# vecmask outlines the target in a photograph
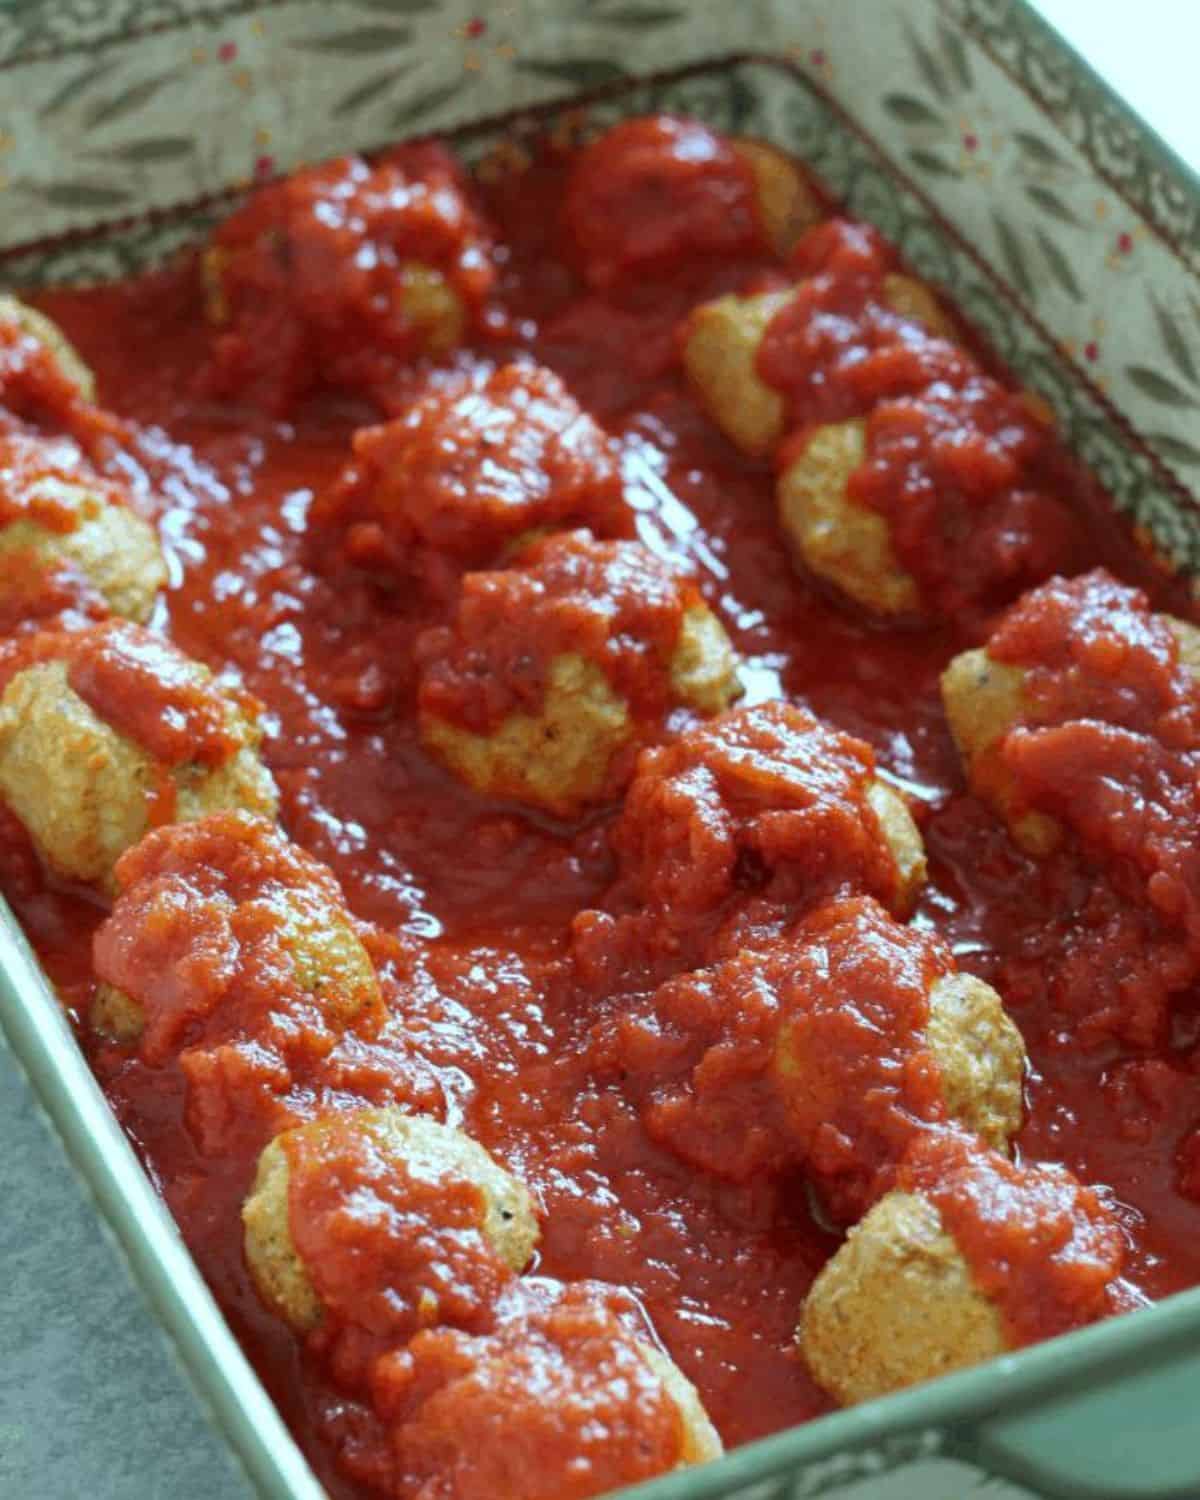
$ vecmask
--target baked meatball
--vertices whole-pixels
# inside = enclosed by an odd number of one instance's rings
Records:
[[[788,252],[798,235],[822,214],[820,202],[798,166],[783,153],[764,143],[726,139],[696,120],[660,115],[619,122],[584,149],[573,165],[565,191],[563,225],[573,258],[588,284],[602,290],[636,278],[669,274],[682,254],[745,255]]]
[[[780,447],[777,497],[781,524],[796,556],[806,567],[874,614],[885,616],[915,613],[956,618],[989,613],[1079,554],[1081,538],[1078,522],[1058,493],[1068,485],[1069,460],[1032,404],[983,375],[968,372],[957,382],[942,380],[874,406],[869,416],[802,429]]]
[[[72,634],[43,633],[14,644],[0,666],[0,795],[27,829],[46,864],[57,876],[110,889],[115,860],[156,823],[195,818],[215,808],[241,808],[273,818],[276,808],[276,787],[258,756],[260,733],[252,703],[218,686],[207,668],[191,660],[162,638],[126,622],[106,622]]]
[[[619,915],[616,932],[605,933],[610,923],[593,924],[597,941],[614,940],[648,954],[701,961],[736,949],[746,936],[744,919],[772,913],[786,921],[840,893],[868,892],[902,915],[910,909],[926,877],[922,839],[901,796],[878,777],[871,747],[826,725],[802,708],[779,701],[730,711],[687,731],[671,744],[643,751],[611,838],[619,873],[606,904]]]
[[[709,715],[725,707],[740,692],[733,646],[694,585],[635,541],[596,541],[585,531],[539,539],[521,551],[509,569],[464,578],[454,626],[425,633],[416,649],[423,666],[417,700],[422,740],[456,775],[481,794],[520,801],[564,817],[612,796],[631,772],[634,747],[661,735],[667,715],[677,707]]]
[[[486,1317],[504,1284],[527,1265],[539,1232],[530,1192],[462,1131],[390,1107],[328,1115],[276,1137],[261,1154],[253,1189],[242,1209],[246,1260],[258,1291],[269,1308],[298,1331],[310,1331],[328,1315],[397,1342],[423,1327],[447,1323],[473,1327]]]
[[[73,438],[91,461],[105,463],[128,436],[127,426],[118,418],[95,404],[95,382],[92,374],[55,324],[39,311],[10,296],[0,295],[0,432],[40,432],[48,436]]]
[[[1123,1282],[1124,1238],[1119,1222],[1099,1197],[1060,1166],[1014,1165],[955,1132],[935,1132],[915,1143],[897,1189],[884,1196],[858,1224],[815,1281],[803,1309],[797,1336],[814,1379],[841,1404],[855,1404],[996,1356],[1009,1349],[1089,1323],[1125,1306],[1129,1291]]]
[[[95,592],[111,612],[139,622],[146,621],[168,574],[155,530],[131,508],[128,495],[121,484],[96,475],[71,441],[0,433],[0,573],[22,574],[22,587],[29,588],[29,574],[47,579],[64,570],[81,576],[85,588]],[[0,594],[8,594],[8,577],[0,581]]]
[[[798,162],[791,156],[766,142],[749,138],[735,137],[730,139],[730,145],[736,157],[749,170],[753,183],[755,208],[759,226],[769,248],[782,257],[788,256],[802,235],[824,216],[823,204]]]
[[[850,481],[867,459],[867,423],[861,418],[812,428],[787,446],[776,490],[780,524],[796,555],[810,571],[877,616],[913,615],[921,606],[918,584],[895,557],[887,519],[880,513],[855,502],[849,492]]]
[[[763,381],[757,370],[757,356],[765,331],[776,314],[789,302],[794,293],[788,290],[741,296],[730,294],[699,306],[689,315],[680,332],[681,360],[691,387],[710,418],[738,448],[754,457],[768,456],[785,433],[788,411],[783,394]]]
[[[841,1405],[855,1404],[998,1356],[1008,1350],[999,1309],[976,1286],[969,1266],[932,1202],[919,1195],[894,1190],[881,1199],[849,1233],[845,1242],[815,1282],[805,1303],[798,1338],[812,1376]]]
[[[491,372],[451,379],[432,387],[399,419],[355,434],[352,461],[334,487],[313,506],[312,521],[318,532],[331,527],[344,535],[343,552],[351,561],[391,577],[420,580],[427,585],[445,572],[453,581],[464,567],[495,565],[509,546],[533,531],[582,524],[602,535],[630,535],[633,518],[624,500],[616,446],[577,403],[557,376],[540,366],[512,364]]]
[[[285,1012],[289,998],[338,1027],[378,1015],[382,1005],[374,968],[332,873],[291,843],[270,823],[245,811],[224,811],[152,831],[117,863],[114,910],[95,935],[94,961],[102,992],[92,1019],[124,1041],[137,1041],[142,1059],[157,1066],[165,1062],[187,1041],[234,1033]]]
[[[272,1137],[324,1112],[344,1108],[348,1096],[370,1106],[400,1105],[415,1112],[436,1112],[445,1105],[441,1089],[387,1013],[372,958],[379,936],[351,916],[333,873],[284,837],[274,825],[244,813],[224,812],[153,831],[117,863],[118,897],[93,942],[93,963],[102,987],[91,1020],[99,1033],[122,1038],[145,1066],[170,1070],[184,1084],[184,1122],[202,1155],[257,1154]]]
[[[803,1169],[836,1219],[852,1221],[884,1190],[921,1123],[954,1120],[1002,1150],[1020,1125],[1025,1054],[1020,1036],[991,987],[957,971],[948,950],[932,936],[900,924],[870,898],[854,898],[824,906],[776,941],[660,985],[645,1019],[633,1014],[618,1023],[616,1054],[623,1072],[637,1078],[662,1067],[662,1036],[677,1039],[668,1079],[653,1082],[642,1115],[651,1135],[703,1169],[740,1181],[762,1170]]]
[[[406,1348],[378,1361],[373,1387],[376,1403],[391,1432],[396,1462],[392,1493],[400,1500],[418,1500],[434,1486],[443,1500],[586,1500],[650,1477],[720,1456],[722,1445],[692,1385],[666,1356],[652,1346],[628,1299],[595,1282],[563,1287],[542,1281],[515,1285],[498,1311],[494,1331],[477,1337],[450,1328],[421,1332]]]
[[[1012,730],[1084,720],[1125,725],[1137,714],[1139,690],[1162,700],[1150,706],[1160,715],[1187,705],[1200,678],[1200,629],[1173,616],[1152,614],[1144,596],[1098,570],[1072,582],[1056,580],[1026,596],[994,632],[990,645],[955,656],[941,679],[943,704],[973,792],[1005,818],[1016,844],[1035,857],[1045,856],[1059,844],[1063,828],[1055,818],[1030,806],[1003,751]]]
[[[272,411],[284,412],[317,384],[358,393],[384,402],[403,374],[419,357],[446,354],[479,326],[495,275],[490,238],[470,203],[465,181],[449,154],[437,145],[401,146],[372,165],[354,155],[302,170],[261,189],[216,231],[202,260],[208,315],[216,331],[204,382],[218,394],[244,396]]]
[[[95,401],[96,392],[94,376],[59,328],[43,313],[8,294],[0,294],[0,404],[9,405],[9,381],[20,386],[22,373],[37,386],[44,380],[44,374],[31,367],[40,362],[57,377],[59,383],[87,402]]]
[[[693,391],[711,419],[737,447],[756,458],[770,455],[789,427],[789,403],[783,389],[766,382],[759,370],[758,357],[769,324],[797,297],[794,289],[745,295],[729,294],[694,309],[679,332],[683,365]],[[886,307],[944,337],[952,337],[952,330],[934,295],[921,283],[899,272],[884,273],[880,295]]]

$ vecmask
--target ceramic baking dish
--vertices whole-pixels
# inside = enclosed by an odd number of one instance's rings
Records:
[[[499,134],[580,106],[603,120],[662,108],[699,115],[719,129],[764,137],[800,155],[854,215],[873,221],[898,245],[913,271],[943,288],[1019,377],[1054,404],[1063,430],[1146,540],[1176,568],[1200,575],[1200,433],[1200,186],[1021,0],[739,0],[723,6],[652,0],[452,0],[247,0],[112,0],[107,6],[10,4],[0,11],[0,285],[113,278],[161,259],[197,236],[229,199],[255,179],[334,152],[433,131],[453,131],[467,157],[484,152]],[[790,1500],[826,1494],[849,1500],[960,1500],[960,1496],[1183,1500],[1200,1498],[1200,1433],[1193,1414],[1200,1381],[1200,1289],[1146,1310],[863,1408],[830,1416],[637,1490],[649,1500]],[[321,1493],[217,1310],[79,1054],[53,994],[7,913],[0,912],[0,1024],[228,1441],[261,1494],[303,1498]]]

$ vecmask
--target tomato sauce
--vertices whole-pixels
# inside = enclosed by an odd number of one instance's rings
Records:
[[[426,1494],[430,1484],[451,1484],[462,1500],[485,1500],[517,1492],[531,1500],[577,1500],[668,1472],[686,1456],[679,1414],[628,1335],[638,1331],[637,1310],[607,1289],[581,1283],[560,1292],[529,1282],[518,1284],[502,1306],[497,1333],[480,1339],[449,1328],[422,1333],[403,1351],[384,1360],[374,1383],[373,1399],[394,1425],[393,1444],[404,1496]],[[504,1440],[480,1443],[481,1435],[500,1432]]]
[[[218,395],[250,394],[259,404],[282,411],[324,374],[334,383],[371,393],[387,386],[414,357],[442,344],[443,289],[453,289],[475,324],[482,321],[493,274],[486,235],[459,190],[460,173],[450,153],[435,144],[400,147],[375,168],[352,156],[300,171],[256,195],[217,231],[205,261],[210,315],[219,326],[230,325],[216,340],[213,359],[206,367],[202,384]]]
[[[1120,1225],[1096,1191],[1075,1181],[1066,1171],[1053,1165],[1022,1168],[953,1130],[925,1133],[914,1145],[898,1179],[903,1190],[919,1192],[930,1199],[970,1265],[976,1285],[997,1302],[1010,1343],[1015,1347],[1086,1324],[1120,1307],[1129,1290],[1120,1275],[1126,1254]]]
[[[443,1175],[402,1164],[387,1156],[369,1131],[341,1131],[334,1129],[299,1130],[283,1137],[288,1164],[288,1206],[290,1233],[302,1262],[313,1267],[313,1286],[324,1310],[323,1324],[347,1324],[381,1340],[379,1353],[405,1342],[421,1327],[445,1321],[471,1332],[487,1325],[493,1304],[512,1274],[483,1238],[481,1189],[464,1176]],[[330,1332],[324,1325],[319,1334],[327,1341]]]
[[[976,372],[968,353],[950,340],[950,329],[928,329],[890,304],[887,278],[898,271],[898,257],[871,226],[834,218],[805,234],[792,257],[792,269],[802,284],[769,322],[755,360],[759,375],[788,398],[792,427],[864,416],[879,400],[917,393],[938,381],[948,387],[964,384]]]
[[[419,694],[419,707],[479,734],[494,729],[512,712],[537,712],[542,707],[550,662],[565,653],[577,654],[598,666],[637,718],[651,719],[663,712],[669,697],[669,666],[680,637],[685,609],[701,603],[697,590],[635,544],[599,543],[578,531],[541,540],[521,552],[510,568],[468,575],[464,581],[453,628],[429,632],[418,641],[417,654],[424,667]]]
[[[208,766],[219,766],[235,752],[242,739],[233,729],[231,707],[212,682],[199,679],[193,665],[152,632],[121,622],[111,622],[66,638],[69,655],[68,684],[107,723],[145,748],[158,762],[171,766],[192,762]]]
[[[313,1109],[303,1090],[318,1062],[330,1099],[403,1101],[459,1124],[531,1185],[543,1226],[536,1271],[627,1288],[692,1381],[728,1445],[814,1417],[828,1408],[795,1348],[794,1330],[803,1295],[838,1241],[793,1179],[751,1171],[741,1182],[697,1172],[646,1131],[635,1089],[597,1065],[588,1039],[643,998],[648,980],[635,964],[579,968],[579,913],[602,926],[622,917],[610,835],[618,806],[569,825],[470,795],[421,750],[415,724],[414,642],[443,622],[445,591],[415,589],[379,556],[379,532],[355,535],[327,517],[359,431],[390,412],[358,397],[394,369],[398,345],[374,353],[362,379],[339,395],[308,393],[299,374],[308,355],[238,389],[299,400],[285,420],[226,388],[197,388],[211,348],[201,275],[193,262],[104,289],[46,293],[37,302],[63,326],[97,376],[101,398],[128,425],[131,484],[161,498],[160,528],[177,565],[162,621],[179,648],[216,668],[232,667],[266,707],[264,754],[281,790],[281,824],[337,877],[361,923],[389,1013],[374,1041],[307,1017],[282,1052],[286,1074],[216,1035],[195,1047],[203,1117],[187,1118],[180,1074],[134,1059],[83,1032],[98,1075],[213,1289],[331,1495],[360,1493],[346,1475],[377,1475],[392,1461],[379,1417],[334,1384],[260,1303],[249,1281],[240,1246],[240,1210],[266,1130]],[[736,233],[701,236],[694,255],[669,244],[670,274],[654,274],[654,245],[630,278],[618,275],[619,257],[595,225],[591,282],[578,271],[580,226],[567,234],[561,218],[566,164],[548,147],[522,175],[481,187],[481,219],[507,249],[455,375],[483,388],[489,369],[531,355],[563,380],[587,419],[609,434],[640,539],[693,570],[745,661],[750,705],[786,697],[865,743],[846,772],[849,804],[872,771],[909,791],[930,857],[931,880],[916,910],[960,963],[1000,987],[1021,1026],[1031,1058],[1022,1157],[1060,1163],[1100,1189],[1122,1227],[1126,1276],[1150,1297],[1200,1282],[1200,1206],[1182,1190],[1195,1177],[1200,1007],[1191,991],[1172,999],[1169,1027],[1149,1047],[1079,1045],[1041,979],[1048,959],[1070,960],[1078,914],[1109,899],[1105,881],[1074,847],[1040,864],[1021,854],[993,814],[967,793],[946,727],[937,678],[953,654],[980,641],[980,619],[894,630],[843,607],[795,573],[780,542],[771,472],[739,455],[706,422],[676,368],[676,327],[700,300],[781,282],[788,274],[736,215]],[[76,893],[54,891],[41,879],[19,827],[0,819],[0,867],[9,896],[66,1004],[80,1018],[92,1001],[89,937],[104,913]],[[402,1441],[409,1402],[430,1406],[452,1381],[459,1395],[442,1406],[445,1438],[429,1465],[445,1464],[473,1410],[489,1418],[496,1386],[471,1379],[470,1334],[430,1330],[396,1356],[375,1398]],[[1057,457],[1073,530],[1072,566],[1102,565],[1149,592],[1157,607],[1186,614],[1184,587],[1158,575],[1115,521],[1097,487]],[[208,898],[162,921],[163,1025],[197,1024],[171,1014],[171,920],[217,920]],[[568,1300],[537,1337],[555,1344],[555,1317],[597,1318],[597,1361],[621,1359],[600,1316]],[[730,866],[757,891],[764,886],[762,858]],[[655,1417],[655,1454],[669,1453],[677,1435]],[[658,203],[691,189],[669,180],[648,195]],[[411,1440],[435,1447],[436,1423],[416,1423]],[[142,888],[137,852],[119,873]],[[721,177],[736,209],[741,173]]]
[[[706,1171],[741,1183],[771,1171],[801,1168],[833,1219],[853,1223],[887,1186],[915,1131],[946,1120],[938,1066],[925,1038],[932,986],[953,968],[948,953],[926,933],[898,924],[872,900],[860,898],[828,904],[761,951],[745,948],[724,963],[678,976],[657,988],[646,1007],[633,1008],[600,1032],[594,1054],[597,1066],[620,1069],[631,1092],[647,1094],[641,1110],[649,1134]]]

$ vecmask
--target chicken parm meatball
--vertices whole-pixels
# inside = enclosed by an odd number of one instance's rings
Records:
[[[515,542],[534,531],[582,524],[601,535],[628,536],[633,519],[624,499],[616,447],[552,372],[536,365],[514,364],[432,386],[402,417],[355,434],[352,461],[336,485],[313,506],[312,521],[318,529],[333,527],[343,533],[342,554],[351,562],[389,577],[449,588],[463,568],[495,565]]]
[[[1016,1165],[959,1133],[946,1131],[920,1138],[902,1169],[899,1186],[877,1202],[823,1269],[805,1301],[798,1331],[800,1348],[815,1380],[842,1405],[864,1401],[997,1356],[1016,1347],[1074,1329],[1135,1304],[1137,1296],[1122,1278],[1126,1242],[1118,1220],[1100,1196],[1060,1166]]]
[[[942,676],[942,694],[947,718],[973,791],[1003,816],[1019,846],[1036,857],[1050,852],[1062,838],[1062,827],[1055,818],[1031,805],[1034,787],[1020,782],[1004,750],[1013,732],[1088,720],[1125,728],[1144,727],[1164,740],[1176,737],[1179,721],[1193,718],[1200,705],[1196,686],[1200,676],[1200,628],[1177,618],[1152,613],[1145,595],[1098,570],[1074,580],[1056,579],[1025,596],[999,625],[986,646],[957,655]]]
[[[831,1216],[843,1222],[855,1219],[887,1186],[916,1131],[947,1120],[955,1120],[1001,1150],[1020,1125],[1025,1056],[1021,1039],[991,987],[958,971],[943,943],[896,921],[873,899],[855,898],[826,906],[759,951],[744,950],[714,967],[675,977],[659,987],[644,1015],[633,1012],[599,1035],[598,1058],[649,1084],[641,1116],[651,1136],[703,1170],[741,1182],[760,1172],[800,1169],[819,1192]]]
[[[796,556],[809,570],[873,614],[883,616],[914,615],[920,608],[921,596],[917,581],[900,565],[893,548],[888,521],[882,513],[852,501],[849,484],[867,460],[867,425],[861,418],[815,427],[787,445],[776,492],[780,524]]]
[[[419,728],[426,747],[480,794],[523,802],[560,816],[571,816],[590,804],[611,799],[631,772],[635,747],[660,736],[669,714],[678,707],[707,715],[726,707],[739,692],[734,651],[720,622],[703,601],[696,586],[635,541],[599,542],[586,532],[571,532],[533,541],[502,571],[466,575],[453,626],[427,631],[416,647],[422,669],[418,695]]]
[[[45,314],[9,295],[0,295],[0,431],[33,431],[74,438],[91,459],[106,455],[125,431],[122,422],[96,405],[95,378],[61,331]]]
[[[539,1233],[530,1192],[463,1132],[393,1107],[328,1115],[277,1136],[261,1154],[253,1189],[242,1210],[246,1260],[259,1293],[269,1308],[298,1331],[308,1332],[327,1322],[348,1324],[395,1345],[422,1328],[446,1324],[478,1330],[487,1320],[502,1289],[528,1262]]]
[[[692,1385],[671,1360],[657,1349],[629,1297],[601,1284],[585,1282],[564,1286],[542,1280],[515,1284],[497,1310],[494,1330],[478,1336],[447,1328],[420,1332],[407,1347],[381,1359],[375,1369],[372,1394],[391,1434],[396,1463],[388,1492],[398,1500],[421,1500],[435,1491],[443,1500],[588,1500],[611,1490],[719,1456],[723,1447]]]
[[[0,433],[0,612],[18,614],[12,596],[20,591],[34,619],[56,612],[48,608],[38,609],[33,601],[40,588],[52,595],[60,587],[83,614],[107,611],[143,623],[149,616],[168,575],[155,529],[133,510],[125,486],[96,474],[71,440]]]
[[[729,294],[696,308],[686,319],[679,333],[682,363],[690,385],[710,418],[738,448],[756,458],[770,455],[795,419],[791,414],[786,386],[778,382],[778,354],[772,362],[772,384],[760,372],[759,357],[777,316],[788,310],[787,322],[795,316],[791,306],[804,295],[804,288],[739,295]],[[921,283],[899,272],[889,271],[882,274],[877,294],[881,308],[894,314],[893,331],[898,341],[912,323],[946,339],[953,333],[933,294]]]
[[[1081,543],[1078,523],[1057,495],[1065,459],[1042,415],[1023,395],[1011,393],[986,376],[974,375],[957,388],[938,383],[918,394],[882,401],[867,417],[809,427],[786,439],[779,452],[778,506],[781,525],[799,563],[871,613],[882,616],[921,614],[954,618],[991,610],[1072,559]]]
[[[204,1155],[261,1149],[272,1137],[340,1104],[348,1076],[363,1103],[379,1107],[396,1103],[420,1112],[442,1109],[442,1094],[389,1023],[371,954],[374,933],[350,915],[334,875],[261,818],[225,811],[155,831],[122,858],[116,870],[119,894],[93,945],[94,970],[101,985],[90,1019],[100,1036],[114,1037],[147,1068],[178,1068],[185,1087],[185,1124]]]
[[[643,751],[610,840],[618,862],[618,877],[605,902],[609,912],[586,912],[575,920],[576,961],[603,974],[614,967],[709,962],[745,942],[757,921],[774,927],[839,894],[870,893],[900,915],[909,912],[925,880],[924,844],[902,797],[878,777],[873,750],[863,742],[834,730],[797,705],[775,702],[729,711],[686,732],[671,744]]]
[[[1043,1003],[1068,1022],[1074,1043],[1084,1048],[1119,1041],[1142,1048],[1166,1043],[1173,1001],[1200,976],[1200,790],[1194,770],[1200,747],[1200,631],[1184,621],[1151,612],[1145,595],[1098,570],[1073,580],[1056,579],[1029,594],[1002,619],[983,648],[957,657],[943,676],[943,698],[973,793],[1000,813],[1019,847],[1043,865],[1035,877],[1071,894],[1069,903],[1047,914],[1037,966],[1010,959],[1005,982],[1015,1004]]]
[[[284,413],[318,384],[373,398],[385,404],[411,365],[421,357],[445,355],[483,324],[495,273],[490,238],[472,206],[463,176],[444,147],[429,144],[400,147],[372,165],[353,155],[307,169],[260,189],[216,231],[202,261],[209,318],[215,331],[204,382],[216,395],[244,397],[272,412]]]
[[[49,869],[63,879],[109,888],[118,857],[156,824],[193,818],[217,808],[241,808],[273,818],[277,802],[274,782],[257,755],[260,735],[254,701],[220,686],[207,668],[183,655],[164,639],[127,622],[110,621],[73,633],[44,632],[13,642],[0,661],[0,796],[23,824]]]
[[[0,404],[9,405],[9,381],[19,388],[25,375],[31,397],[48,396],[53,390],[70,391],[76,397],[90,403],[97,397],[93,374],[58,327],[42,313],[11,295],[2,294],[0,301]]]
[[[812,228],[797,245],[789,263],[800,282],[763,331],[753,358],[759,380],[782,395],[788,431],[864,415],[883,399],[917,393],[934,383],[957,387],[978,370],[961,343],[955,325],[928,286],[900,270],[895,253],[871,226],[836,218]]]
[[[766,143],[725,138],[695,120],[660,115],[625,121],[615,125],[580,153],[569,176],[563,214],[564,231],[574,259],[589,286],[602,290],[631,279],[672,273],[681,255],[786,254],[802,232],[823,214],[820,201],[795,161]]]

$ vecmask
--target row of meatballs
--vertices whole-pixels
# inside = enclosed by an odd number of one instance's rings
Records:
[[[543,1456],[560,1453],[574,1494],[591,1495],[720,1453],[720,1442],[692,1387],[662,1351],[633,1298],[614,1287],[523,1277],[540,1233],[531,1193],[463,1132],[440,1122],[441,1092],[388,1020],[366,930],[345,909],[337,882],[276,830],[277,792],[259,753],[258,706],[146,627],[167,574],[160,546],[134,495],[103,471],[121,432],[94,408],[91,378],[51,324],[11,301],[0,324],[13,350],[0,445],[0,536],[7,635],[0,672],[0,794],[55,877],[92,886],[114,909],[96,937],[96,989],[88,1024],[101,1042],[183,1076],[187,1125],[199,1150],[221,1154],[249,1135],[265,1142],[243,1212],[246,1266],[266,1305],[331,1361],[343,1384],[369,1400],[388,1430],[395,1462],[360,1477],[389,1494],[413,1495],[432,1479],[466,1497],[562,1496],[566,1480]],[[642,607],[678,616],[700,606],[636,548],[601,550],[580,537],[565,564],[589,579],[649,572],[657,596]],[[363,1048],[373,1051],[377,1098],[363,1099]],[[359,1087],[358,1108],[346,1108],[348,1076]]]
[[[441,1092],[388,1020],[366,930],[347,913],[335,881],[275,829],[276,789],[259,755],[258,705],[145,627],[167,574],[158,541],[131,493],[102,473],[120,429],[93,422],[91,378],[54,329],[36,314],[11,302],[2,328],[17,354],[5,394],[0,540],[8,638],[0,671],[0,794],[55,877],[93,886],[114,908],[96,938],[97,987],[88,1022],[103,1043],[183,1075],[187,1126],[201,1151],[221,1154],[250,1135],[266,1142],[243,1211],[246,1265],[266,1305],[331,1361],[342,1383],[368,1399],[390,1433],[394,1462],[359,1477],[390,1494],[413,1495],[429,1480],[465,1497],[592,1495],[720,1453],[721,1444],[692,1387],[662,1351],[633,1298],[614,1287],[523,1277],[540,1233],[531,1193],[463,1132],[440,1122]],[[582,591],[624,578],[630,595],[649,583],[634,608],[664,616],[645,651],[663,683],[641,688],[649,713],[675,679],[705,697],[703,647],[687,647],[704,606],[631,542],[602,549],[583,534],[550,566]],[[363,1049],[371,1049],[377,1098],[363,1099]],[[358,1108],[347,1108],[347,1077],[358,1085]]]

